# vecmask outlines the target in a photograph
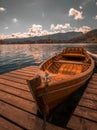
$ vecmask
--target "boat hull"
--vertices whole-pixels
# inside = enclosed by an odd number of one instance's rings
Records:
[[[51,111],[65,99],[69,96],[74,92],[80,88],[80,87],[86,83],[86,82],[91,76],[93,72],[94,66],[94,60],[87,54],[84,52],[81,56],[81,53],[80,52],[78,56],[75,52],[75,55],[72,51],[72,53],[66,54],[66,59],[68,55],[70,60],[70,56],[73,56],[71,61],[68,60],[62,60],[63,53],[58,54],[58,55],[53,57],[49,59],[40,66],[40,72],[39,76],[35,76],[34,78],[27,81],[30,89],[36,101],[38,107],[40,111],[43,115],[46,115],[50,113],[50,111]],[[51,82],[47,81],[43,81],[42,76],[42,72],[46,72],[44,71],[48,71],[49,74],[53,74],[51,76]],[[53,79],[53,75],[55,75],[56,79]],[[75,47],[76,52],[78,52],[78,51]],[[65,67],[61,67],[64,65],[65,65]],[[70,72],[71,70],[72,72],[72,73]],[[76,58],[76,63],[75,61]],[[80,48],[79,50],[81,50]],[[57,57],[57,61],[56,59]]]

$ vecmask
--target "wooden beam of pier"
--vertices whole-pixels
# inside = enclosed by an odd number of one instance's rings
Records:
[[[67,125],[68,128],[76,130],[97,130],[97,74],[95,73],[92,77],[92,79],[90,80],[88,85],[85,91],[74,112],[73,113],[73,114],[70,120]]]
[[[26,80],[30,77],[32,77],[38,72],[39,68],[36,66],[31,66],[29,67],[28,67],[21,69],[9,72],[2,75],[0,75],[0,130],[25,130],[23,129],[32,130],[42,130],[43,120],[37,117],[37,107],[33,97],[32,96],[28,87]],[[67,130],[64,128],[62,128],[49,123],[47,123],[47,127],[46,130]]]

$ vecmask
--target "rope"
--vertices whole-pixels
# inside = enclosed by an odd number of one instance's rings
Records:
[[[49,75],[46,71],[45,74],[45,93],[46,97],[45,102],[46,100],[45,105],[45,110],[44,117],[43,126],[43,130],[46,130],[46,119],[48,108],[48,85],[49,79]]]

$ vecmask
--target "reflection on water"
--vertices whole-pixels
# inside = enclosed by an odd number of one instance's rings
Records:
[[[65,44],[36,44],[18,44],[12,45],[14,44],[6,45],[0,45],[0,73],[2,73],[6,72],[20,68],[27,66],[34,65],[40,65],[40,63],[41,63],[46,59],[50,57],[56,53],[60,52],[63,49],[68,46],[81,46],[86,47],[87,50],[93,52],[93,53],[97,53],[97,45],[95,44],[67,44],[69,43]]]

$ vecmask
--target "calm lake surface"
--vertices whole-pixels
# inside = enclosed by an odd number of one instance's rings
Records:
[[[95,44],[96,43],[80,44],[82,43],[78,44],[70,44],[66,43],[68,44],[16,44],[12,45],[14,44],[4,45],[0,45],[0,74],[14,70],[28,66],[33,65],[37,65],[37,66],[41,64],[43,61],[52,56],[61,51],[65,48],[69,46],[69,47],[72,46],[79,46],[84,47],[89,51],[93,53],[97,54],[97,43]]]

